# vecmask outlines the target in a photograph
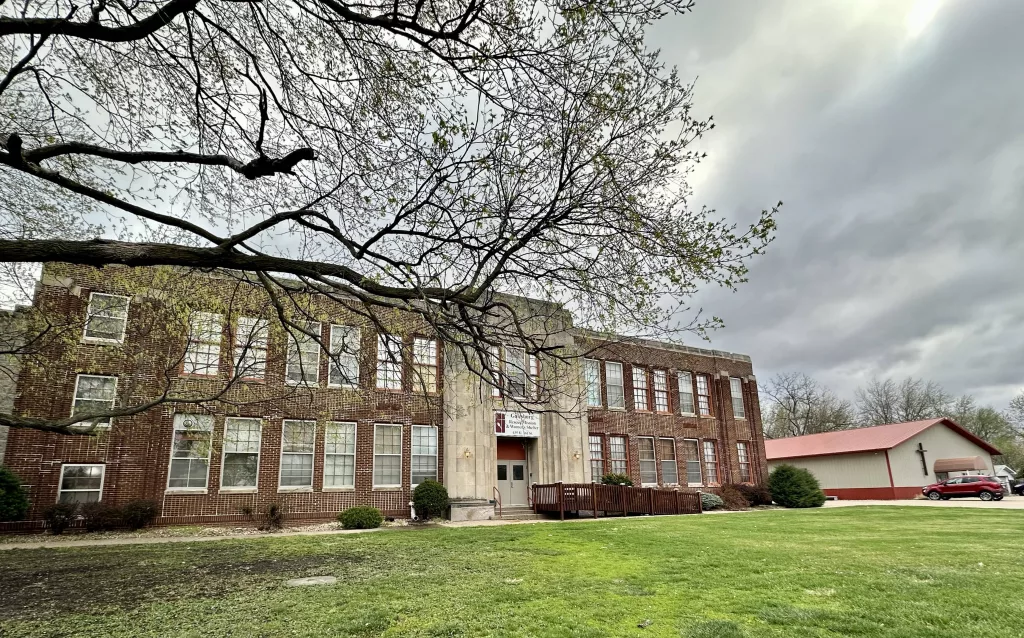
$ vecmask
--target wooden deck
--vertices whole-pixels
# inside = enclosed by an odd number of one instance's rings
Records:
[[[663,515],[698,514],[702,512],[700,494],[666,489],[629,487],[620,485],[555,483],[531,486],[533,508],[535,512],[556,513],[564,520],[566,513],[579,515],[583,511],[592,516]]]

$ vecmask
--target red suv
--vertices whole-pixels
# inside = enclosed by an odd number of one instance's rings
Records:
[[[922,489],[923,494],[931,500],[946,500],[959,497],[979,497],[982,501],[1001,500],[1004,495],[1003,488],[996,478],[991,476],[961,476],[947,479],[927,486]]]

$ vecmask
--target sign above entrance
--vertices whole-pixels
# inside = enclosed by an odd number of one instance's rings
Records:
[[[538,438],[540,434],[540,415],[535,413],[508,411],[495,411],[494,429],[496,436],[532,438]]]

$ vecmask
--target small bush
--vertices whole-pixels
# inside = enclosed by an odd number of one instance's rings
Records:
[[[79,508],[78,513],[82,518],[86,532],[93,532],[108,531],[116,528],[120,526],[122,522],[122,514],[121,510],[101,501],[82,504]]]
[[[14,473],[0,465],[0,521],[11,521],[24,520],[27,515],[29,507],[29,502],[20,480]]]
[[[750,503],[742,493],[732,485],[726,485],[721,488],[721,496],[725,508],[729,510],[744,510],[750,507]]]
[[[383,522],[383,517],[380,511],[376,508],[368,506],[354,506],[338,514],[338,520],[342,525],[344,529],[371,529],[380,527]]]
[[[261,512],[256,508],[247,505],[239,507],[239,512],[244,515],[249,522],[254,524],[257,530],[262,531],[274,531],[280,529],[283,524],[283,510],[277,503],[272,503],[267,506],[266,510]]]
[[[731,484],[728,486],[734,488],[741,493],[751,506],[766,506],[772,504],[772,499],[770,491],[764,486],[740,483],[738,484]]]
[[[57,503],[46,508],[42,514],[47,527],[52,535],[60,535],[71,525],[75,518],[79,509],[77,503]]]
[[[633,482],[628,475],[619,473],[606,473],[601,478],[601,483],[609,485],[620,485],[633,486]]]
[[[448,492],[444,485],[437,481],[425,480],[414,489],[412,498],[417,516],[424,519],[437,518],[442,518],[446,516],[449,500]]]
[[[773,500],[780,505],[789,508],[799,508],[818,507],[822,506],[826,499],[818,481],[810,471],[787,464],[783,464],[776,467],[769,476],[769,487]]]
[[[718,509],[724,506],[724,502],[722,498],[715,494],[707,492],[701,492],[701,499],[702,509],[705,511],[709,511]]]
[[[149,500],[136,500],[127,503],[121,508],[122,520],[124,525],[132,530],[139,530],[151,524],[159,514],[159,507],[156,502]]]

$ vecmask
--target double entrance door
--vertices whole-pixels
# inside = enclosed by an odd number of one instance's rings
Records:
[[[528,506],[528,484],[525,460],[498,460],[497,462],[497,470],[496,485],[501,496],[502,506]]]

